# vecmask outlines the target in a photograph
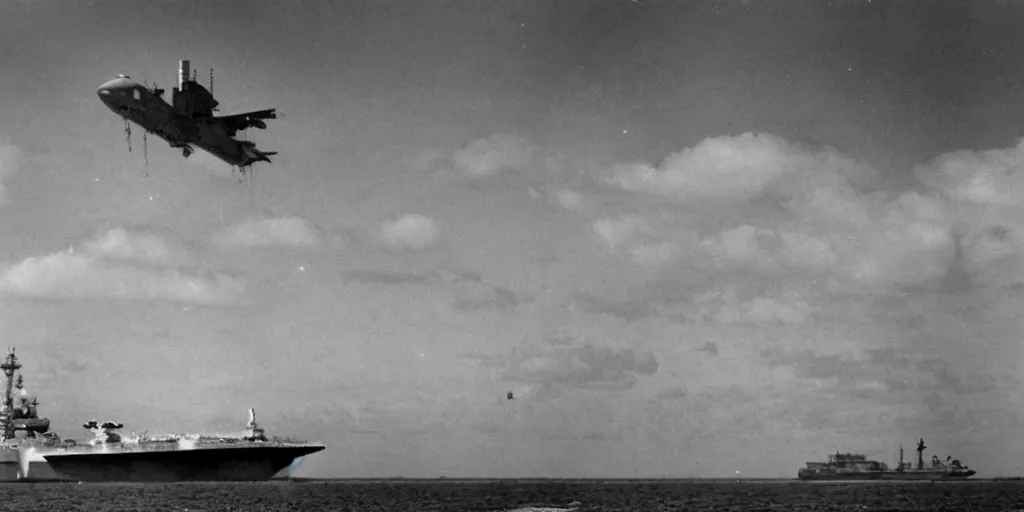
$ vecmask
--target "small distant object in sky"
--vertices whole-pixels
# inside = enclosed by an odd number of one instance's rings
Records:
[[[183,156],[187,158],[193,153],[193,146],[198,146],[237,169],[243,174],[256,162],[272,163],[268,157],[278,153],[259,151],[253,142],[234,139],[237,132],[253,127],[263,129],[267,126],[264,120],[278,118],[275,108],[224,116],[213,115],[219,103],[212,96],[212,69],[210,77],[210,90],[206,89],[196,81],[195,72],[189,77],[189,60],[181,60],[179,64],[179,86],[172,89],[172,103],[168,104],[162,97],[164,90],[155,85],[149,87],[136,83],[128,75],[123,75],[100,86],[97,91],[99,98],[109,109],[123,118],[130,143],[130,121],[168,142],[171,147],[182,149]]]
[[[507,400],[514,400],[514,395],[512,391],[509,391],[507,394]]]

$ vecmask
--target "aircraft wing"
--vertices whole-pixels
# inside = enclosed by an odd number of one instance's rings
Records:
[[[266,124],[261,120],[268,119],[277,119],[276,109],[272,108],[263,110],[225,116],[215,118],[223,123],[232,136],[238,131],[253,127],[261,129],[266,129]]]

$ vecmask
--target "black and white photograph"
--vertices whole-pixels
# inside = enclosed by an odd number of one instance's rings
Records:
[[[662,511],[1024,511],[1024,1],[987,0],[0,0],[0,511],[344,511],[591,512]]]

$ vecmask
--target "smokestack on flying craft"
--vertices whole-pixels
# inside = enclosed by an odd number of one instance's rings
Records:
[[[178,86],[179,90],[184,90],[184,83],[189,80],[189,73],[190,69],[189,60],[179,60],[179,82]]]

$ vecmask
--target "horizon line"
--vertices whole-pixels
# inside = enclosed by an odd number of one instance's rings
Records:
[[[726,482],[735,481],[789,481],[819,483],[868,482],[900,483],[905,481],[897,480],[802,480],[796,477],[666,477],[628,478],[614,477],[610,478],[588,477],[575,478],[571,477],[436,477],[429,478],[425,477],[280,477],[273,480],[300,481],[369,482],[448,482],[452,483],[469,482],[500,482],[504,481],[527,482],[679,482],[712,481]],[[1024,480],[1023,476],[996,476],[994,477],[970,478],[959,480],[948,480],[950,482],[990,481],[995,480]],[[906,482],[948,482],[945,480],[909,480]]]

